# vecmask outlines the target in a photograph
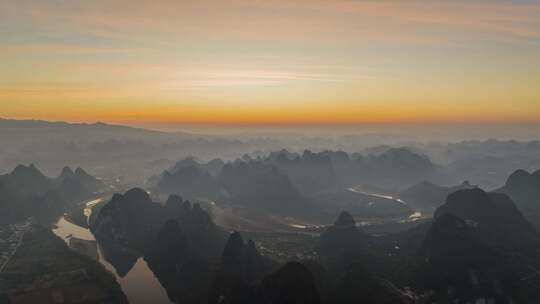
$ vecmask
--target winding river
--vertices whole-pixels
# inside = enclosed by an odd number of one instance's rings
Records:
[[[108,270],[116,276],[118,282],[121,286],[128,299],[131,304],[170,304],[171,302],[168,298],[166,292],[147,265],[144,259],[140,258],[126,276],[122,277],[118,276],[113,266],[102,258],[101,250],[99,253],[99,262]],[[72,224],[63,217],[57,222],[53,231],[56,235],[65,240],[68,236],[72,236],[78,238],[86,240],[96,240],[88,229]]]
[[[152,272],[143,258],[139,259],[126,276],[120,277],[113,266],[104,259],[98,243],[98,261],[108,270],[114,274],[131,304],[171,304],[166,292]],[[87,229],[72,223],[62,217],[57,222],[53,231],[58,236],[67,241],[68,237],[73,237],[85,240],[95,241],[93,234]],[[391,196],[374,193],[364,192],[354,188],[349,188],[348,191],[393,200],[398,203],[405,205],[407,204],[400,199]],[[87,217],[90,216],[92,206],[100,202],[101,198],[86,203],[87,208],[83,211]],[[413,221],[422,217],[422,213],[416,212],[408,218]],[[292,226],[296,228],[307,228],[303,226]]]

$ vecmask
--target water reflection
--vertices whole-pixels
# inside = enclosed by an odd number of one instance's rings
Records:
[[[121,278],[123,278],[130,273],[131,270],[133,269],[137,262],[142,256],[138,253],[127,249],[128,248],[117,246],[111,245],[107,245],[100,243],[100,249],[103,260],[112,265],[116,271],[117,275]]]
[[[95,260],[99,260],[99,255],[97,246],[97,242],[92,240],[85,240],[72,236],[68,238],[68,244],[71,249],[79,253],[79,254],[87,256]]]
[[[169,304],[171,303],[167,296],[166,292],[152,272],[148,267],[147,263],[141,258],[136,257],[132,260],[126,261],[121,258],[118,261],[126,262],[126,267],[121,267],[122,271],[117,272],[115,267],[106,261],[104,253],[106,251],[98,245],[98,259],[101,264],[115,275],[124,292],[128,298],[131,304]],[[89,230],[73,224],[69,222],[62,217],[57,223],[53,231],[56,235],[69,242],[69,238],[75,238],[83,240],[95,241],[95,238]],[[112,256],[108,256],[108,260],[112,260]]]

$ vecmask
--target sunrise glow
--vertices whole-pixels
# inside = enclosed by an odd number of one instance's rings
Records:
[[[419,122],[540,122],[540,4],[532,1],[358,1],[346,0],[324,1],[254,1],[242,0],[220,1],[46,1],[0,1],[0,117],[79,121],[102,120],[132,124],[146,123],[193,124],[333,124]]]

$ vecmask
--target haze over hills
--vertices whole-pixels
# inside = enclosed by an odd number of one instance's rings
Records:
[[[540,170],[530,173],[524,170],[517,170],[509,176],[504,186],[493,191],[496,192],[505,193],[514,200],[517,206],[522,212],[526,218],[538,228],[540,224]]]
[[[181,158],[163,170],[157,169],[143,185],[125,190],[128,183],[96,178],[80,168],[64,167],[56,178],[49,178],[33,165],[16,167],[11,173],[0,176],[2,211],[6,223],[37,220],[43,225],[54,223],[76,236],[83,228],[87,244],[98,244],[101,254],[91,256],[90,245],[69,245],[71,249],[95,258],[113,273],[129,300],[137,298],[132,276],[141,275],[163,289],[161,297],[172,303],[320,303],[335,304],[356,303],[360,298],[376,303],[431,303],[486,300],[498,303],[533,303],[538,300],[540,236],[535,228],[537,174],[520,170],[510,175],[504,186],[490,193],[467,181],[446,185],[454,180],[447,165],[435,163],[416,148],[384,146],[357,152],[331,150],[295,152],[283,149],[268,152],[246,153],[234,158],[221,157],[204,160],[192,157]],[[21,253],[8,253],[11,260],[19,258]],[[7,291],[3,294],[13,300],[13,291]]]
[[[223,152],[234,150],[238,142],[233,140],[225,140],[210,136],[204,136],[178,132],[169,133],[102,123],[86,124],[73,124],[63,122],[0,120],[0,139],[4,144],[0,153],[0,164],[4,167],[13,167],[21,163],[35,163],[49,173],[60,170],[66,163],[88,168],[104,177],[111,178],[120,178],[129,182],[133,182],[132,176],[137,176],[156,167],[163,168],[171,164],[168,159],[173,155],[201,155],[201,151],[211,149],[218,149]],[[128,167],[137,167],[137,170],[129,170]],[[144,179],[139,179],[138,183],[143,183]]]
[[[447,298],[475,299],[480,294],[497,302],[516,301],[526,303],[538,301],[538,296],[533,290],[538,278],[530,272],[537,268],[539,241],[539,235],[523,217],[514,204],[506,195],[487,193],[479,189],[457,191],[449,196],[445,204],[435,211],[435,220],[427,234],[420,253],[426,261],[417,276],[426,280],[420,284],[434,288],[439,297]],[[455,288],[453,295],[447,293],[449,284]]]
[[[399,197],[416,210],[420,210],[425,213],[433,214],[436,209],[442,205],[443,205],[448,195],[459,190],[474,188],[477,186],[471,185],[468,181],[464,181],[462,184],[454,186],[442,186],[430,182],[424,181],[400,192]]]
[[[108,1],[0,0],[0,304],[540,304],[540,1],[471,0],[463,1],[435,0],[292,0]]]
[[[438,179],[443,173],[424,156],[417,155],[403,148],[391,150],[378,156],[363,156],[357,153],[353,155],[340,151],[325,151],[316,153],[306,150],[300,155],[283,150],[276,152],[271,152],[268,156],[253,158],[248,155],[227,163],[219,159],[206,163],[200,163],[191,158],[179,161],[173,168],[152,179],[154,192],[166,194],[185,194],[189,199],[204,198],[222,204],[235,205],[283,215],[292,215],[308,218],[317,218],[332,217],[344,208],[364,217],[377,216],[408,216],[413,211],[396,200],[348,189],[353,186],[363,185],[379,187],[403,187],[424,179]]]
[[[533,303],[539,298],[534,289],[539,280],[535,272],[538,266],[539,235],[523,217],[509,197],[499,194],[490,194],[478,189],[458,190],[450,195],[444,204],[436,210],[434,220],[401,233],[375,237],[367,235],[354,225],[354,221],[349,214],[343,213],[332,227],[328,228],[321,236],[322,255],[325,267],[332,272],[351,274],[351,271],[358,271],[360,276],[371,282],[357,282],[356,288],[373,285],[372,289],[361,292],[350,285],[350,290],[336,294],[337,298],[350,297],[349,304],[360,297],[376,299],[374,303],[434,303],[449,301],[476,301],[480,299],[504,303],[511,302]],[[409,286],[415,293],[408,293],[399,287]],[[393,282],[397,287],[384,280],[380,276]],[[385,257],[380,256],[379,251],[385,252]]]
[[[49,174],[59,171],[67,164],[83,167],[93,173],[105,178],[118,179],[133,186],[144,183],[146,178],[173,166],[179,159],[194,156],[205,162],[215,158],[230,160],[249,154],[253,157],[269,157],[268,161],[274,162],[277,155],[270,154],[285,149],[300,156],[306,150],[318,153],[326,151],[347,152],[351,161],[357,152],[372,165],[363,174],[379,179],[388,177],[377,177],[379,166],[395,166],[391,163],[392,153],[405,157],[405,152],[398,149],[404,148],[418,156],[425,155],[437,167],[436,171],[443,171],[443,176],[437,176],[440,172],[432,172],[433,183],[458,184],[465,180],[477,185],[493,189],[499,187],[510,173],[518,169],[534,170],[540,168],[540,164],[535,156],[540,148],[537,141],[522,141],[482,140],[459,142],[451,142],[440,136],[436,142],[427,143],[420,140],[401,140],[385,133],[359,129],[346,130],[331,136],[322,134],[304,135],[300,132],[294,136],[285,133],[240,135],[201,133],[167,132],[100,123],[90,124],[78,124],[29,120],[25,121],[2,119],[1,124],[0,140],[4,143],[0,150],[0,163],[4,171],[21,163],[34,163]],[[336,178],[346,179],[352,174],[359,174],[349,161],[339,163],[342,155],[329,153],[325,155],[332,159],[334,170],[341,170]],[[435,170],[426,165],[421,169],[420,157],[415,167],[401,169],[395,180],[401,173],[416,174],[420,170]],[[398,186],[398,181],[380,180],[391,183],[387,188]],[[315,181],[304,181],[316,186]],[[392,148],[397,148],[393,153]]]
[[[0,223],[14,223],[25,219],[31,216],[35,216],[40,220],[47,221],[61,215],[69,206],[74,207],[83,200],[90,198],[97,192],[103,189],[104,185],[101,181],[90,175],[80,168],[77,168],[74,172],[70,167],[65,167],[59,176],[54,178],[47,177],[32,164],[27,166],[21,165],[14,168],[12,172],[0,176]]]

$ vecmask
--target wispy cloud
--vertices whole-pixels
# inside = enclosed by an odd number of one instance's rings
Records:
[[[164,0],[152,2],[138,0],[128,1],[73,1],[61,3],[45,0],[40,2],[21,0],[3,2],[1,17],[11,23],[26,22],[23,28],[30,28],[35,34],[51,32],[68,34],[72,32],[95,37],[103,36],[122,44],[173,45],[180,43],[211,41],[227,41],[231,43],[284,42],[295,45],[319,43],[330,45],[348,45],[372,43],[382,43],[444,46],[477,40],[540,39],[540,3],[508,1],[435,1],[415,0],[408,1],[316,0],[289,0],[261,1],[239,0],[217,1],[204,0],[196,1],[174,1]]]
[[[193,114],[185,109],[203,102],[208,107],[200,110],[202,116],[226,103],[242,108],[251,103],[254,110],[262,104],[297,104],[300,117],[313,102],[331,104],[341,101],[344,111],[333,116],[350,115],[355,119],[361,114],[383,116],[376,104],[388,104],[387,110],[397,115],[408,115],[431,104],[443,104],[431,112],[441,113],[447,110],[456,116],[462,115],[456,105],[469,102],[493,114],[493,103],[504,104],[503,110],[511,113],[514,101],[530,113],[540,93],[536,85],[540,77],[540,5],[539,1],[465,0],[448,1],[438,0],[221,0],[180,1],[176,0],[69,0],[0,0],[0,103],[30,100],[27,104],[39,105],[44,100],[58,100],[57,105],[69,105],[72,100],[83,100],[89,105],[98,102],[136,101],[153,111],[152,102],[166,101],[187,117]],[[353,113],[348,113],[351,105],[376,105]],[[326,108],[320,111],[321,118],[329,116]]]
[[[114,47],[101,47],[83,46],[64,44],[37,44],[33,43],[27,44],[19,44],[16,43],[12,44],[3,44],[0,53],[30,53],[52,54],[50,53],[59,54],[106,54],[117,53],[117,54],[134,52],[142,49]]]
[[[234,87],[257,86],[270,86],[287,84],[301,82],[341,82],[351,80],[343,75],[315,73],[309,73],[297,71],[285,70],[254,70],[222,69],[220,70],[198,69],[187,70],[177,73],[177,78],[167,81],[168,85],[165,86],[169,89],[179,89],[193,87]]]
[[[225,82],[232,81],[240,83],[243,81],[249,82],[253,81],[257,82],[257,81],[273,83],[281,83],[291,81],[311,81],[332,82],[343,81],[343,78],[335,75],[323,74],[305,73],[290,71],[252,70],[232,70],[228,71],[210,71],[195,73],[201,77],[213,81],[223,81]]]

